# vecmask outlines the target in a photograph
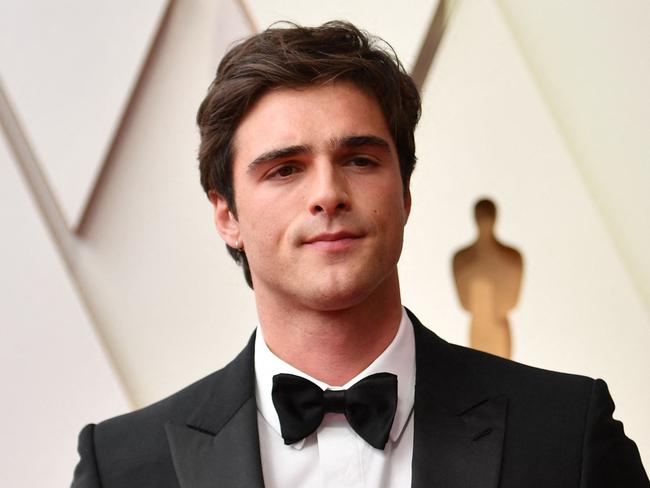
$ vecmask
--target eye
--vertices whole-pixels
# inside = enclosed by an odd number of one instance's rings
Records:
[[[374,166],[378,163],[375,160],[365,156],[354,156],[356,157],[349,158],[346,163],[352,166],[359,167],[363,167]]]
[[[267,176],[267,179],[282,179],[287,178],[299,172],[299,168],[292,164],[284,164],[273,169]]]

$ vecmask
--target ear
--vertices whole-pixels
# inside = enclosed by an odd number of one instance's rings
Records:
[[[411,198],[410,186],[409,184],[404,192],[404,206],[405,212],[404,225],[406,225],[408,218],[410,214],[412,201]]]
[[[224,197],[213,190],[209,190],[208,196],[213,206],[214,212],[214,221],[218,232],[227,245],[235,249],[243,247],[243,242],[241,242],[239,224],[237,220],[231,211]]]

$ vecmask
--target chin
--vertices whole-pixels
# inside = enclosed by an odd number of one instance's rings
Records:
[[[335,311],[348,309],[356,306],[366,301],[377,287],[377,283],[370,280],[357,281],[347,280],[346,281],[323,284],[319,286],[312,288],[311,293],[305,293],[306,289],[303,289],[302,298],[314,309],[325,311]]]

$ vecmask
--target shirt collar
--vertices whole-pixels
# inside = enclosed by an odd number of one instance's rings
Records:
[[[396,336],[386,349],[364,370],[341,387],[346,389],[362,379],[372,374],[383,372],[394,373],[398,378],[398,402],[395,416],[389,437],[393,443],[398,440],[407,423],[414,405],[415,387],[415,341],[412,323],[403,308],[402,315]],[[288,373],[303,377],[311,381],[324,390],[331,387],[325,383],[315,379],[287,363],[275,355],[264,342],[262,330],[258,327],[255,342],[255,352],[256,398],[258,410],[266,422],[281,436],[281,431],[278,417],[272,401],[272,379],[275,374]],[[304,439],[291,445],[297,449],[302,449]]]

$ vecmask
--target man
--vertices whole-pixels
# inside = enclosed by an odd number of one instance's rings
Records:
[[[401,305],[397,265],[411,203],[409,180],[415,163],[414,130],[421,109],[417,89],[394,56],[373,39],[346,23],[329,23],[317,28],[272,28],[234,47],[224,58],[197,117],[201,133],[200,163],[202,183],[213,205],[217,229],[254,290],[260,326],[244,351],[223,369],[160,402],[136,412],[84,428],[79,437],[80,460],[72,487],[404,487],[644,487],[649,485],[635,445],[624,435],[621,423],[612,420],[613,405],[603,381],[538,370],[447,343],[435,336]]]

